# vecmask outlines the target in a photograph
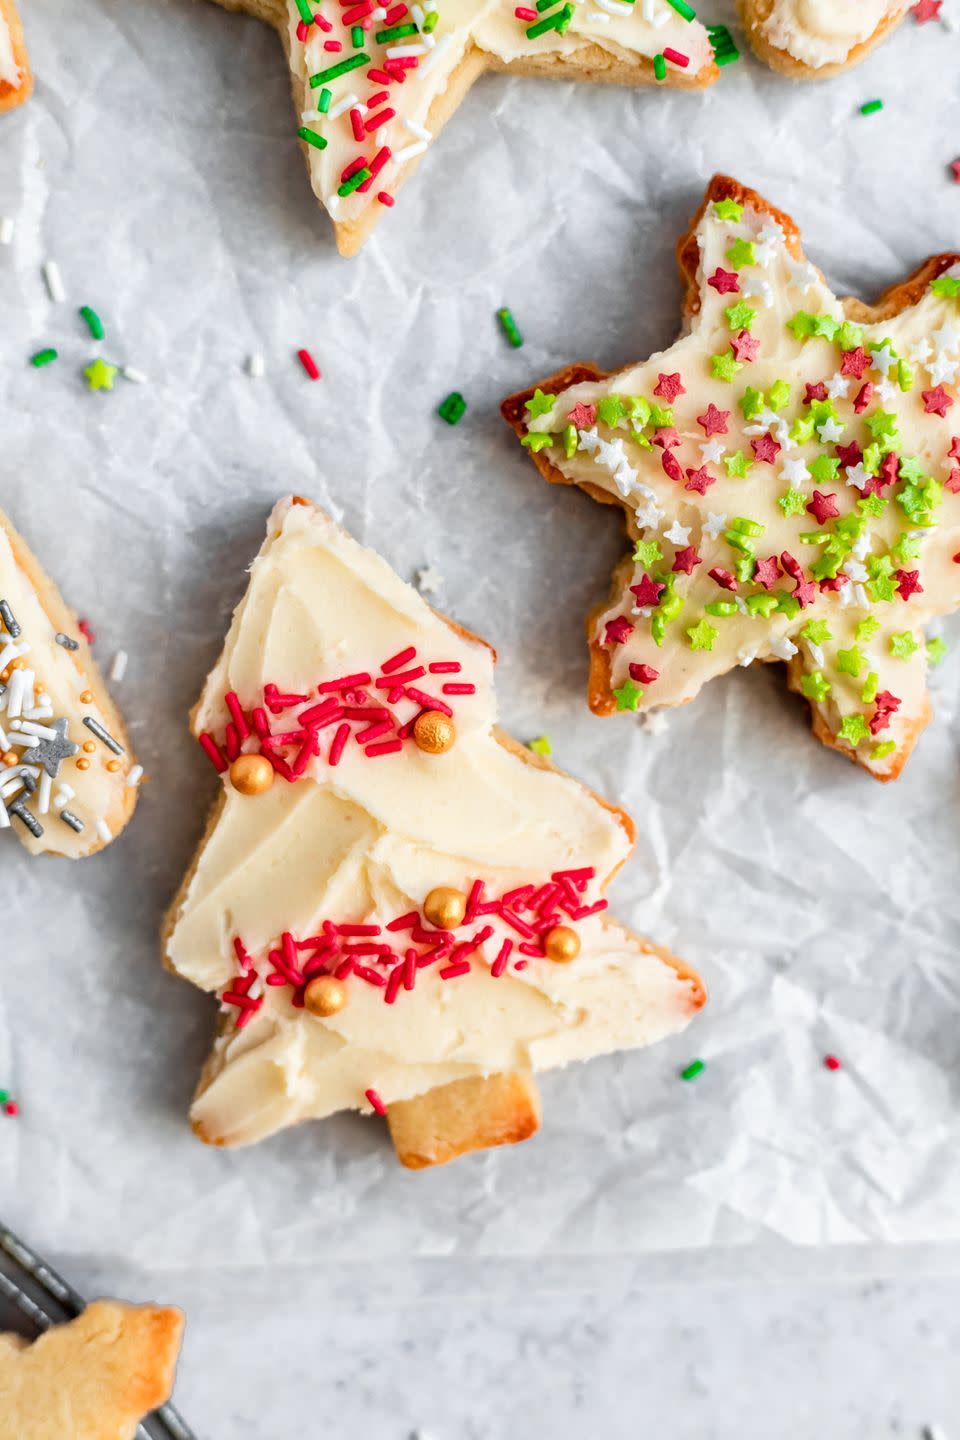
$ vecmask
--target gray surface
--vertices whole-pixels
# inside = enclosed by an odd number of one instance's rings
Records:
[[[896,787],[881,788],[814,744],[775,667],[719,682],[656,736],[600,724],[584,712],[581,620],[621,549],[614,518],[574,495],[546,492],[495,417],[504,392],[580,354],[613,366],[670,342],[677,321],[671,247],[711,170],[728,167],[792,212],[836,288],[873,293],[930,253],[958,243],[960,192],[944,175],[960,125],[953,34],[912,23],[866,67],[826,87],[792,87],[745,62],[702,99],[493,79],[479,85],[361,259],[340,262],[301,172],[280,49],[263,29],[204,4],[34,0],[27,15],[39,93],[1,132],[0,213],[17,216],[15,247],[0,253],[2,455],[0,497],[97,634],[104,663],[122,645],[132,658],[119,698],[152,779],[129,834],[82,867],[30,862],[5,836],[3,881],[20,896],[0,989],[0,1076],[24,1106],[21,1120],[0,1124],[0,1197],[11,1222],[83,1287],[184,1302],[190,1323],[179,1401],[205,1433],[287,1440],[335,1373],[345,1433],[390,1438],[416,1422],[456,1435],[513,1433],[512,1415],[557,1417],[557,1433],[621,1432],[623,1404],[648,1405],[664,1435],[750,1435],[782,1401],[781,1435],[912,1433],[955,1383],[922,1318],[956,1308],[960,1094],[956,657],[941,670],[936,719]],[[533,1145],[421,1178],[398,1173],[377,1127],[345,1118],[227,1158],[198,1147],[182,1118],[209,1035],[210,1004],[158,969],[155,933],[213,796],[212,776],[186,735],[183,717],[218,646],[270,503],[290,489],[315,496],[408,575],[429,561],[446,577],[440,603],[498,645],[503,718],[522,738],[547,730],[561,762],[627,805],[641,824],[637,856],[616,884],[619,913],[703,968],[712,1007],[683,1042],[547,1078],[545,1131]],[[90,302],[107,323],[106,354],[147,371],[151,385],[88,396],[77,376],[93,351],[73,310]],[[480,1256],[514,1257],[498,1301],[477,1285]],[[509,352],[492,319],[498,304],[512,305],[529,343]],[[46,257],[60,261],[70,303],[51,308],[39,277]],[[432,413],[449,388],[468,396],[468,419],[450,431]],[[38,375],[23,362],[42,343],[58,344],[62,361]],[[675,1072],[695,1052],[710,1062],[696,1087],[679,1086]],[[306,343],[325,376],[309,386],[291,355]],[[254,385],[240,370],[250,350],[266,354],[268,378]],[[888,102],[882,116],[861,120],[855,106],[876,93]],[[589,1356],[580,1426],[572,1369]],[[685,1367],[714,1355],[706,1394]],[[862,1288],[899,1256],[889,1289]],[[793,1269],[783,1239],[815,1245]],[[677,1247],[699,1252],[688,1258],[628,1260]],[[839,1077],[821,1070],[825,1050],[844,1055]],[[918,1245],[931,1279],[911,1278]]]

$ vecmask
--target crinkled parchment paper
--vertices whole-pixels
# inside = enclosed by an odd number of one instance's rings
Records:
[[[671,342],[679,320],[672,247],[714,169],[730,169],[799,219],[811,255],[838,289],[872,295],[933,251],[960,246],[960,192],[947,173],[960,128],[956,35],[911,21],[864,67],[827,85],[790,85],[746,57],[703,97],[488,77],[477,86],[359,260],[341,261],[302,172],[280,44],[266,27],[192,0],[31,0],[25,14],[38,81],[35,100],[0,124],[0,212],[17,220],[13,244],[0,250],[0,500],[96,633],[101,662],[127,649],[128,675],[116,689],[150,778],[131,829],[94,861],[29,861],[9,834],[1,837],[0,1081],[21,1101],[21,1119],[0,1121],[0,1206],[11,1224],[61,1257],[114,1254],[133,1266],[180,1267],[381,1257],[595,1255],[760,1242],[942,1244],[960,1241],[960,764],[956,735],[958,654],[935,674],[935,717],[898,784],[884,788],[815,743],[777,665],[721,679],[657,733],[586,712],[583,620],[622,548],[616,516],[575,493],[545,487],[496,414],[503,394],[577,357],[616,367]],[[233,1154],[204,1149],[190,1134],[185,1114],[214,1020],[214,1002],[161,971],[157,929],[202,828],[216,779],[186,729],[186,714],[217,652],[274,499],[293,490],[314,497],[408,577],[427,565],[443,576],[436,603],[497,645],[503,721],[521,739],[547,733],[560,763],[633,812],[640,843],[613,890],[620,915],[703,970],[712,1003],[676,1042],[544,1077],[545,1128],[534,1143],[415,1177],[399,1170],[380,1124],[344,1116]],[[97,352],[145,372],[150,383],[89,394],[79,372]],[[469,402],[464,422],[449,429],[434,411],[452,388]],[[40,275],[45,259],[60,263],[68,300],[51,304]],[[511,305],[527,344],[509,349],[494,316]],[[102,315],[108,338],[94,346],[75,310],[88,303]],[[293,355],[310,347],[324,375],[311,385]],[[50,344],[60,361],[36,372],[27,356]],[[677,1073],[696,1054],[708,1068],[689,1085]],[[263,380],[243,373],[250,352],[265,356]],[[858,104],[877,95],[885,111],[862,119]]]

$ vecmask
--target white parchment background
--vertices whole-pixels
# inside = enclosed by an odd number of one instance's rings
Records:
[[[7,1221],[67,1264],[154,1270],[407,1257],[595,1257],[712,1246],[701,1267],[729,1245],[932,1245],[953,1265],[960,1236],[960,762],[955,728],[958,655],[936,674],[936,714],[899,783],[884,788],[816,744],[776,665],[719,680],[656,735],[587,713],[582,618],[623,548],[615,517],[581,496],[545,487],[496,414],[501,396],[568,360],[589,357],[612,369],[671,342],[678,320],[672,247],[712,170],[727,169],[796,215],[813,258],[840,290],[872,295],[932,252],[960,246],[960,193],[946,167],[960,149],[959,36],[911,21],[864,67],[826,85],[792,86],[746,57],[703,97],[490,78],[477,86],[359,260],[341,261],[302,172],[281,49],[268,29],[195,0],[26,0],[38,94],[22,112],[0,120],[0,213],[16,217],[14,244],[0,251],[0,500],[97,635],[100,660],[129,651],[128,676],[116,691],[151,779],[130,830],[96,860],[30,861],[10,835],[0,837],[0,1078],[23,1106],[19,1121],[0,1120],[0,1206]],[[186,731],[185,714],[216,654],[273,500],[293,490],[315,497],[406,576],[429,564],[445,577],[438,603],[497,645],[503,720],[521,739],[547,732],[559,762],[633,812],[641,838],[613,893],[622,917],[695,963],[711,988],[710,1008],[679,1041],[544,1078],[544,1129],[534,1143],[415,1177],[398,1169],[380,1125],[345,1117],[227,1155],[201,1147],[184,1119],[213,1018],[212,1002],[160,970],[156,929],[200,834],[215,778]],[[89,394],[79,372],[96,352],[146,371],[151,383]],[[452,430],[434,412],[449,389],[466,395],[467,418]],[[59,261],[69,299],[52,305],[40,277],[44,259]],[[528,343],[508,349],[493,312],[510,304]],[[87,303],[103,316],[108,339],[95,347],[75,312]],[[293,355],[309,346],[324,376],[310,385]],[[249,351],[265,354],[267,377],[252,382],[241,368]],[[38,373],[26,357],[52,343],[62,358]],[[696,1054],[708,1068],[692,1085],[677,1070]],[[885,111],[862,119],[858,104],[877,95]],[[843,1057],[839,1074],[822,1069],[826,1051]]]

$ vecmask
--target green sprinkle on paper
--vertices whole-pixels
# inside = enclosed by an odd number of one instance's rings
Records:
[[[549,757],[553,754],[551,744],[548,738],[544,735],[536,738],[530,741],[527,748],[534,753],[544,757]]]
[[[706,1067],[704,1060],[698,1058],[686,1066],[680,1073],[680,1078],[684,1081],[691,1081],[703,1072]]]
[[[36,368],[41,368],[55,361],[58,357],[58,352],[55,348],[49,347],[34,353],[30,358],[30,364]]]
[[[438,409],[438,413],[450,426],[455,425],[459,422],[466,410],[466,403],[462,395],[458,392],[451,392],[441,403]]]
[[[882,99],[873,99],[861,105],[860,112],[862,115],[867,116],[882,110],[884,103]]]

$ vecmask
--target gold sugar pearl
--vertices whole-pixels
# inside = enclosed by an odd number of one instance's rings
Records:
[[[309,981],[305,988],[303,998],[305,1008],[312,1014],[324,1019],[340,1012],[347,1002],[346,986],[332,975],[320,975]]]
[[[120,768],[120,762],[116,760],[111,760],[106,763],[106,770],[111,773],[116,773]]]
[[[420,714],[414,724],[413,733],[414,742],[421,751],[427,754],[443,754],[452,747],[456,739],[456,730],[452,720],[440,711],[430,710]]]
[[[581,942],[577,933],[569,927],[560,925],[549,930],[543,940],[543,947],[548,959],[556,963],[568,963],[572,961],[580,954]]]
[[[230,764],[230,779],[233,786],[241,795],[253,796],[265,793],[272,785],[275,773],[272,764],[265,756],[258,754],[240,755]]]
[[[428,893],[423,903],[423,913],[427,920],[437,928],[445,930],[454,929],[464,921],[468,897],[462,892],[451,887],[441,886],[435,888]]]
[[[0,761],[5,766],[13,766],[19,764],[19,755],[13,749],[3,752],[0,756]]]
[[[92,741],[84,741],[82,747],[83,751],[87,753],[93,753],[96,749],[96,743]]]
[[[94,700],[93,692],[87,689],[81,692],[79,698],[82,704],[92,704]]]
[[[89,759],[82,757],[76,760],[76,767],[78,770],[85,771],[89,769],[90,765]]]

